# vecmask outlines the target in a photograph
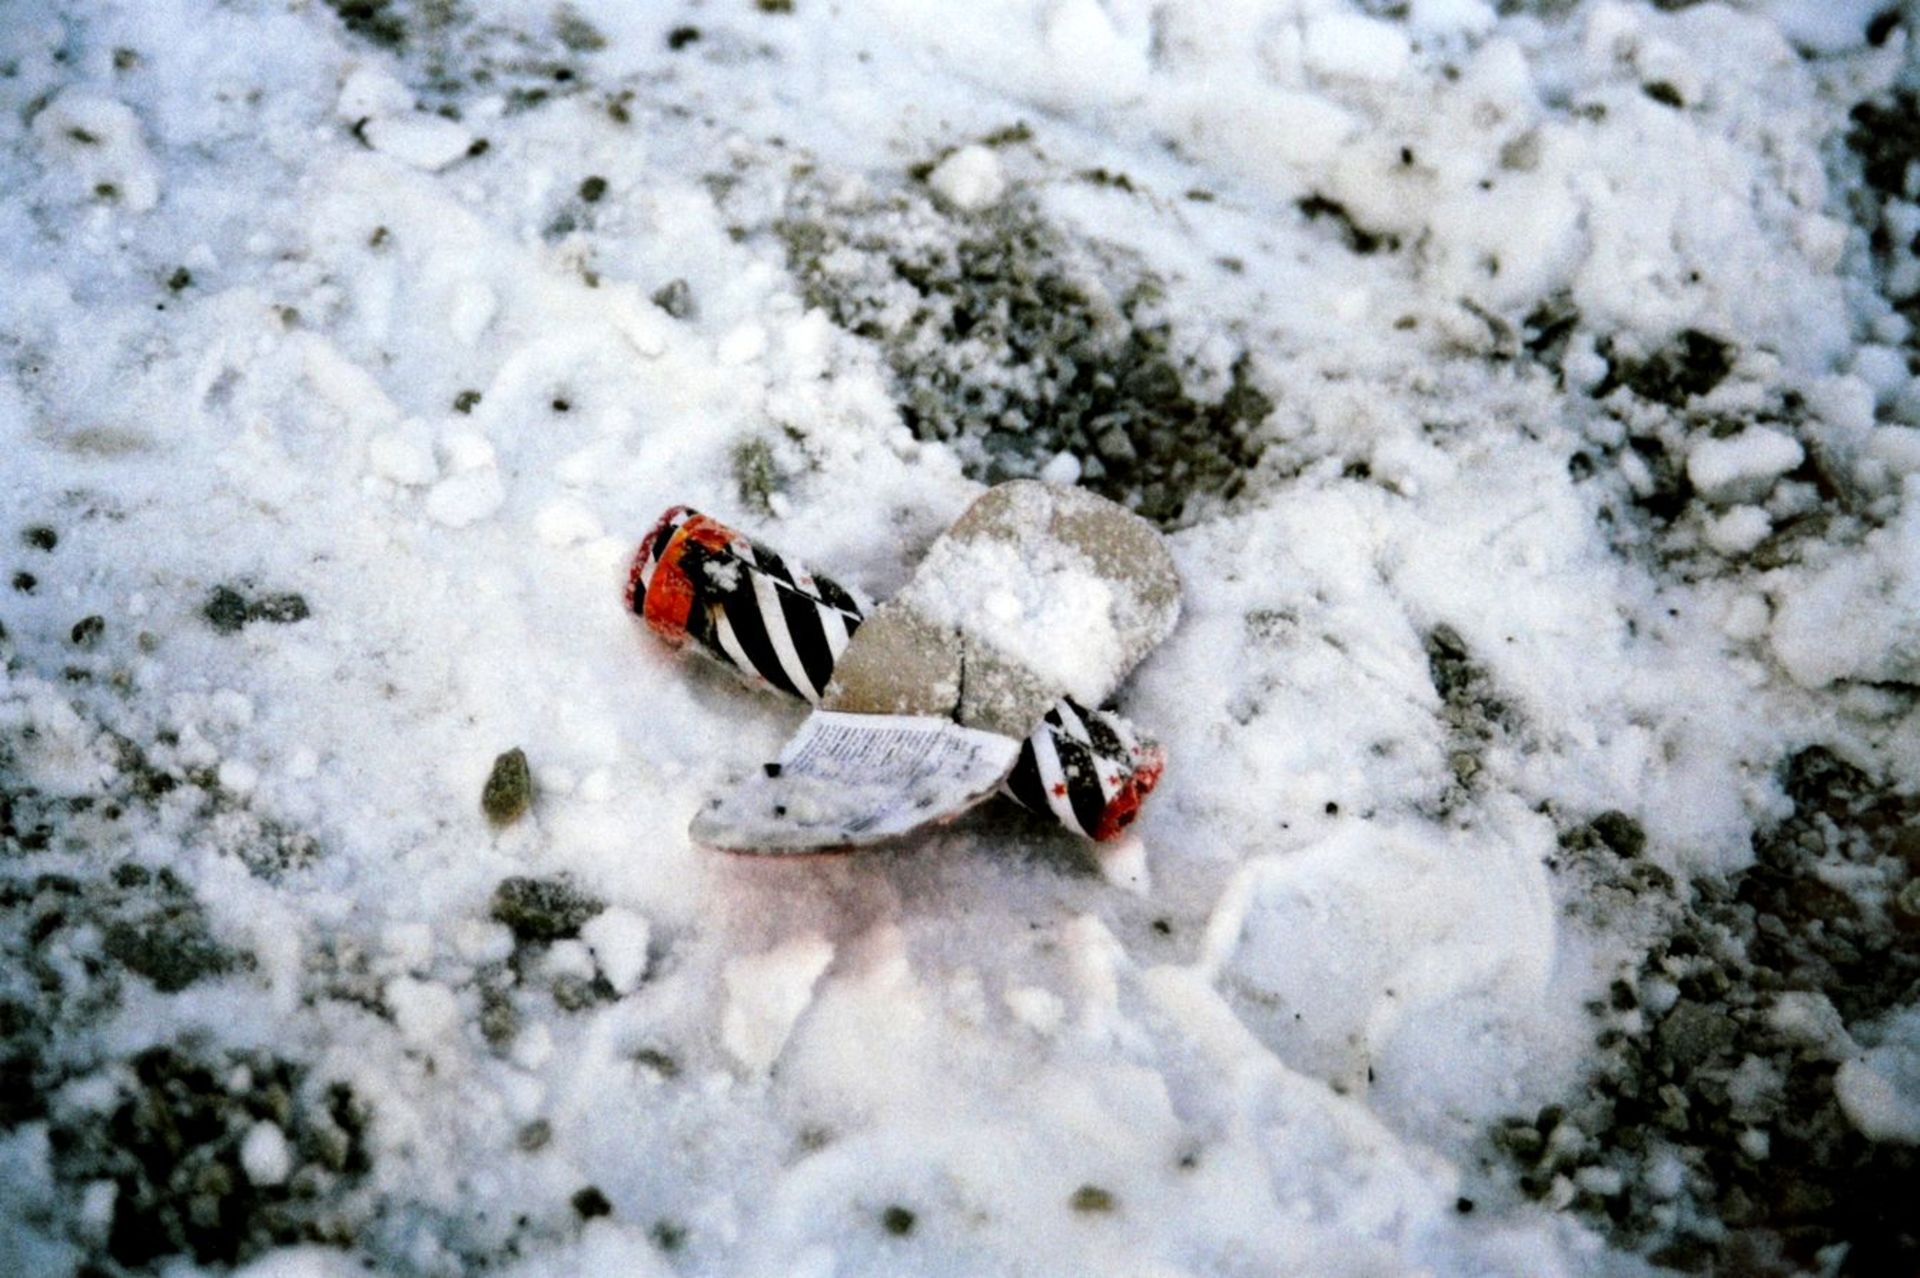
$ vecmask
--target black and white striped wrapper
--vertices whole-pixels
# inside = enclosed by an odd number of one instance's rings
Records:
[[[627,606],[668,643],[693,646],[754,682],[819,705],[837,662],[870,606],[853,592],[715,520],[684,507],[674,507],[661,518],[636,552],[627,584]],[[1113,712],[1088,709],[1062,697],[1024,743],[1003,790],[1025,807],[1053,818],[1070,831],[1099,841],[1117,837],[1128,827],[1164,769],[1164,751]]]

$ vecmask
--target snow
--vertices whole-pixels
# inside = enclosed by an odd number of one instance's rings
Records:
[[[112,98],[78,89],[66,89],[44,106],[33,119],[32,130],[52,165],[72,172],[79,190],[123,202],[132,213],[150,212],[159,201],[162,189],[160,170],[145,141],[141,122],[130,107]]]
[[[1822,52],[1834,52],[1857,46],[1864,40],[1869,23],[1886,8],[1875,0],[1767,0],[1761,8],[1771,11],[1786,36],[1801,45]]]
[[[1717,517],[1709,524],[1704,534],[1707,544],[1720,553],[1733,558],[1750,552],[1762,542],[1772,530],[1772,520],[1764,509],[1754,506],[1735,506]]]
[[[404,425],[402,429],[381,433],[368,441],[368,461],[374,473],[397,484],[416,487],[433,483],[440,474],[427,429],[422,422],[414,421]]]
[[[1040,1035],[1051,1035],[1058,1029],[1064,1019],[1065,1007],[1059,996],[1044,988],[1026,986],[1007,990],[1004,999],[1009,1009],[1020,1022]]]
[[[1407,36],[1392,23],[1349,13],[1329,12],[1308,21],[1303,32],[1303,55],[1306,66],[1320,75],[1380,81],[1393,81],[1405,71],[1412,51]]]
[[[1178,600],[1160,597],[1167,569],[1164,550],[1153,563],[1142,550],[1140,561],[1118,569],[1093,557],[1104,548],[1055,531],[1055,521],[1131,515],[1066,497],[1075,490],[1048,490],[1037,484],[1006,488],[1000,514],[973,534],[943,536],[928,549],[913,579],[898,597],[920,617],[954,629],[1031,675],[1052,697],[1063,693],[1091,706],[1104,702],[1131,668],[1170,631],[1178,614]],[[1100,535],[1116,544],[1127,534],[1111,528]]]
[[[957,150],[938,165],[928,177],[928,185],[956,208],[970,212],[982,209],[998,201],[1005,194],[1007,182],[998,159],[990,149],[979,145],[970,145]]]
[[[377,64],[368,63],[354,67],[343,79],[336,105],[336,116],[351,123],[366,119],[407,114],[412,109],[413,97],[404,84]]]
[[[1029,668],[1050,686],[1095,704],[1115,681],[1126,651],[1114,619],[1121,602],[1091,562],[1062,546],[1051,560],[1035,563],[1025,547],[995,539],[939,550],[923,564],[929,586],[909,596],[934,619],[958,624]]]
[[[1885,1040],[1842,1063],[1834,1082],[1842,1107],[1856,1129],[1871,1140],[1920,1145],[1920,1017],[1910,1009],[1876,1030]]]
[[[357,1268],[336,1249],[315,1245],[304,1245],[275,1250],[233,1271],[237,1278],[348,1278],[357,1272]]]
[[[1047,483],[1065,486],[1071,486],[1077,483],[1083,472],[1083,466],[1080,459],[1070,452],[1062,452],[1055,455],[1040,472],[1039,478]]]
[[[414,1046],[426,1048],[434,1047],[458,1029],[461,1018],[457,997],[448,987],[435,982],[401,978],[389,983],[384,991],[386,1000],[393,1010],[396,1025],[401,1035]]]
[[[779,1057],[797,1020],[811,1002],[814,986],[835,955],[832,943],[817,935],[801,936],[764,953],[730,959],[721,973],[727,996],[721,1020],[722,1041],[735,1060],[749,1072],[765,1072]]]
[[[1508,815],[1513,831],[1460,841],[1450,848],[1368,823],[1344,822],[1326,838],[1278,858],[1252,860],[1229,884],[1209,921],[1202,963],[1251,1004],[1242,1017],[1286,1064],[1345,1088],[1363,1089],[1370,1076],[1382,1087],[1424,1091],[1426,1099],[1471,1105],[1483,1078],[1451,1078],[1435,1061],[1465,1062],[1477,1052],[1504,1052],[1497,1037],[1476,1044],[1458,1039],[1457,1004],[1463,993],[1509,984],[1514,992],[1501,1005],[1524,1010],[1544,995],[1553,960],[1551,903],[1540,859],[1543,829],[1519,814]],[[1284,1017],[1262,1014],[1261,1007],[1288,1009]]]
[[[433,116],[417,115],[409,117],[387,117],[368,120],[359,130],[372,148],[405,164],[427,171],[440,171],[466,155],[476,139],[471,132],[457,123]]]
[[[645,918],[629,910],[614,908],[601,913],[583,926],[582,935],[599,969],[617,994],[624,996],[636,989],[647,967],[650,929]]]
[[[365,1212],[353,1246],[249,1251],[234,1272],[261,1278],[363,1273],[1527,1273],[1638,1272],[1603,1222],[1523,1195],[1487,1151],[1490,1126],[1585,1086],[1597,1001],[1666,919],[1658,893],[1587,890],[1562,839],[1610,810],[1646,833],[1645,863],[1685,885],[1738,870],[1788,809],[1781,761],[1820,742],[1908,794],[1920,785],[1920,382],[1843,163],[1849,106],[1910,75],[1911,23],[1869,46],[1879,2],[1712,5],[989,0],[960,13],[899,0],[665,11],[598,0],[383,7],[409,34],[385,43],[326,5],[46,5],[0,34],[0,776],[62,802],[72,841],[8,850],[11,877],[167,868],[241,963],[171,994],[138,977],[74,1008],[56,1112],[105,1112],[143,1049],[275,1053],[365,1102],[370,1169],[337,1205]],[[1180,625],[1117,690],[1120,711],[1168,747],[1169,771],[1126,838],[1095,853],[997,804],[898,848],[772,863],[696,849],[686,835],[703,799],[775,756],[803,709],[744,690],[657,643],[618,606],[634,544],[664,508],[685,501],[880,599],[930,570],[924,604],[1069,690],[1099,700],[1128,656],[1109,580],[1076,554],[990,541],[925,555],[991,476],[1097,485],[1114,470],[1037,420],[981,421],[970,439],[920,438],[896,365],[933,366],[942,329],[890,347],[901,317],[955,300],[893,269],[913,251],[1058,239],[1046,306],[1119,339],[1163,337],[1184,389],[1151,423],[1198,438],[1237,366],[1271,404],[1230,497],[1186,455],[1193,495],[1167,538],[1183,587]],[[114,1182],[71,1183],[38,1117],[0,1134],[0,1269],[61,1273],[109,1231]],[[1850,1028],[1823,994],[1787,990],[1765,1013],[1782,1036],[1833,1062],[1846,1117],[1870,1141],[1917,1139],[1912,1022]],[[299,1185],[312,1159],[295,1127],[251,1113],[221,1152],[255,1185]],[[520,937],[493,907],[511,877],[568,882],[600,907],[553,938]],[[1037,356],[950,372],[955,404],[998,377],[1064,398],[1152,363],[1140,350],[1047,383]],[[1725,376],[1661,400],[1633,384],[1690,330],[1728,343]],[[889,282],[852,321],[797,263],[813,217],[858,227],[819,278]],[[478,801],[491,761],[519,746],[538,782],[530,815],[494,829]],[[297,593],[311,615],[217,631],[205,611],[220,587],[253,599]],[[176,783],[112,832],[92,821],[137,784],[122,737]],[[118,917],[71,929],[36,962],[80,980]],[[1680,977],[1638,988],[1647,1019],[1681,1004]],[[606,42],[583,53],[551,33],[572,12]],[[1607,1195],[1608,1171],[1589,1167],[1557,1192]],[[1678,1161],[1630,1192],[1683,1193]],[[584,1222],[572,1196],[591,1184],[613,1212]],[[1559,352],[1542,325],[1577,315]],[[312,855],[261,860],[298,835]],[[680,279],[695,307],[653,301]]]
[[[1695,486],[1711,500],[1730,501],[1763,496],[1775,480],[1796,468],[1804,459],[1804,448],[1788,434],[1766,427],[1751,427],[1731,437],[1703,439],[1688,455],[1687,474]]]
[[[1409,25],[1415,30],[1431,35],[1444,36],[1458,34],[1482,37],[1496,25],[1497,17],[1494,7],[1485,0],[1413,0],[1408,17]]]
[[[240,1161],[251,1183],[263,1186],[277,1185],[284,1182],[293,1166],[292,1155],[285,1135],[279,1127],[270,1122],[259,1122],[249,1129],[241,1144]]]
[[[1840,559],[1817,572],[1806,574],[1779,604],[1770,634],[1772,651],[1795,682],[1810,688],[1822,688],[1840,679],[1904,680],[1920,671],[1920,519],[1910,503],[1898,523],[1867,536],[1857,554]],[[1907,480],[1908,493],[1920,492],[1919,481]]]

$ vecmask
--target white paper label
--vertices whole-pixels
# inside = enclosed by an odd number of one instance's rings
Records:
[[[781,753],[780,768],[805,775],[862,785],[906,785],[930,776],[971,776],[982,770],[999,770],[1007,737],[963,728],[948,720],[915,716],[868,715],[822,712],[811,715]]]
[[[775,852],[814,851],[872,843],[954,817],[986,798],[1013,768],[1021,744],[1012,738],[961,726],[942,718],[822,712],[811,715],[772,767],[716,799],[694,820],[691,833],[698,842],[728,850]]]

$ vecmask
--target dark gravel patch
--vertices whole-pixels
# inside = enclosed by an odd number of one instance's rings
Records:
[[[1843,142],[1858,165],[1860,180],[1849,185],[1848,201],[1854,222],[1866,230],[1880,285],[1890,304],[1914,326],[1905,343],[1911,359],[1920,359],[1920,290],[1895,281],[1914,278],[1910,267],[1920,256],[1920,237],[1900,217],[1896,207],[1920,197],[1920,94],[1904,89],[1858,103],[1851,111]]]
[[[843,329],[878,342],[892,371],[903,418],[918,438],[952,445],[969,474],[987,484],[1036,475],[1060,452],[1079,459],[1080,483],[1166,526],[1192,522],[1206,505],[1238,497],[1265,447],[1260,427],[1274,407],[1244,354],[1226,370],[1204,370],[1181,352],[1171,324],[1160,315],[1162,284],[1149,273],[1093,246],[1069,240],[1017,194],[990,211],[963,213],[943,208],[920,186],[908,186],[864,206],[847,210],[801,187],[776,227],[808,304],[821,307]]]
[[[1424,640],[1430,677],[1441,701],[1440,716],[1447,732],[1449,767],[1455,779],[1447,800],[1450,806],[1472,789],[1482,769],[1485,752],[1495,740],[1519,729],[1519,716],[1497,690],[1487,669],[1476,660],[1464,638],[1451,626],[1443,623],[1430,630]]]
[[[54,1174],[76,1201],[88,1186],[107,1181],[115,1189],[102,1260],[110,1260],[116,1272],[155,1272],[171,1258],[187,1256],[202,1264],[240,1264],[277,1246],[305,1242],[350,1247],[364,1224],[365,1207],[352,1192],[372,1166],[366,1143],[367,1108],[345,1083],[321,1084],[305,1067],[267,1053],[232,1051],[203,1054],[181,1044],[145,1050],[128,1062],[108,1104],[55,1118],[48,1135]],[[285,1143],[289,1160],[283,1178],[255,1182],[242,1159],[242,1150],[250,1132],[269,1123]]]
[[[1870,1275],[1920,1273],[1920,1220],[1912,1212],[1912,1188],[1920,1182],[1920,1147],[1870,1139],[1853,1125],[1839,1102],[1834,1080],[1853,1040],[1870,1044],[1885,1017],[1920,1005],[1920,913],[1903,903],[1920,868],[1920,803],[1818,746],[1788,760],[1783,776],[1793,815],[1756,837],[1751,868],[1680,889],[1638,855],[1645,838],[1622,817],[1602,817],[1562,838],[1562,876],[1587,866],[1572,912],[1604,927],[1609,891],[1624,905],[1668,919],[1653,946],[1594,1004],[1596,1063],[1585,1088],[1536,1114],[1510,1118],[1490,1134],[1496,1159],[1515,1170],[1522,1192],[1585,1216],[1617,1244],[1679,1271],[1765,1276],[1820,1271]],[[1611,864],[1603,883],[1590,868]]]

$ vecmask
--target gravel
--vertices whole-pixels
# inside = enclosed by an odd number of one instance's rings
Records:
[[[1849,1120],[1834,1081],[1854,1042],[1873,1042],[1879,1020],[1920,1001],[1920,955],[1911,943],[1916,927],[1896,905],[1920,871],[1920,841],[1911,837],[1920,802],[1817,745],[1798,752],[1783,767],[1793,813],[1755,838],[1751,868],[1682,889],[1640,858],[1645,836],[1618,814],[1604,816],[1562,838],[1561,875],[1586,878],[1575,913],[1605,925],[1595,908],[1607,891],[1667,899],[1669,922],[1638,963],[1615,980],[1608,999],[1594,1005],[1596,1064],[1582,1089],[1534,1116],[1512,1116],[1489,1134],[1498,1158],[1516,1169],[1523,1193],[1573,1210],[1655,1263],[1690,1272],[1789,1274],[1835,1266],[1840,1274],[1920,1273],[1920,1231],[1911,1212],[1911,1188],[1920,1181],[1920,1148],[1867,1137]],[[1609,884],[1598,883],[1596,867],[1612,871]]]

